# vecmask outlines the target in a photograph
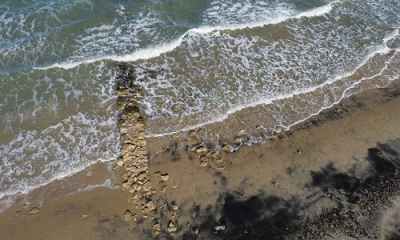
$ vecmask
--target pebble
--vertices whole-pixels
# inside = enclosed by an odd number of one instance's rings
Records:
[[[161,231],[161,227],[160,223],[156,222],[153,226],[153,231],[155,235],[159,235]]]
[[[38,213],[40,210],[38,207],[34,207],[30,209],[29,213],[34,214]]]
[[[168,225],[168,229],[167,227],[168,232],[172,235],[175,235],[177,233],[177,229],[175,224],[171,221],[170,221]]]
[[[129,209],[125,211],[124,216],[124,220],[127,222],[131,220],[132,220],[132,214],[130,210]]]
[[[168,181],[169,177],[170,176],[166,173],[161,175],[161,180],[165,182]]]

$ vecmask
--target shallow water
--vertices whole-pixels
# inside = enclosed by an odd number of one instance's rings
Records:
[[[12,0],[0,3],[0,110],[0,197],[26,191],[78,171],[94,161],[115,159],[119,148],[116,118],[114,82],[116,61],[130,61],[135,65],[136,83],[144,90],[139,102],[146,117],[148,136],[161,136],[225,120],[222,127],[209,126],[204,137],[211,141],[228,140],[239,133],[257,142],[279,125],[287,127],[312,115],[345,97],[365,89],[385,86],[399,76],[399,48],[400,6],[398,1],[329,1],[325,0],[285,1],[266,0],[260,1],[211,1],[128,1],[36,1],[32,3]]]

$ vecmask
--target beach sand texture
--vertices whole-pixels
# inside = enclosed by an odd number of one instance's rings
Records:
[[[282,131],[266,142],[242,147],[233,153],[222,150],[213,156],[200,156],[196,150],[172,148],[148,159],[147,177],[151,182],[151,194],[135,200],[131,193],[118,189],[98,188],[53,201],[51,194],[41,203],[26,203],[23,196],[11,207],[0,214],[1,221],[0,228],[3,239],[168,239],[292,239],[296,238],[311,239],[321,238],[330,239],[362,239],[372,237],[383,239],[396,239],[399,235],[398,223],[399,197],[399,172],[400,132],[399,126],[400,112],[400,81],[396,80],[386,88],[369,90],[345,99],[332,107],[305,121],[294,126],[288,131]],[[125,172],[124,167],[116,167],[115,172],[121,179]],[[46,191],[46,186],[32,191],[31,196]],[[97,168],[107,168],[100,163]]]
[[[0,163],[0,240],[5,239],[400,239],[399,215],[400,209],[400,2],[376,0],[260,0],[98,1],[14,0],[0,2]]]

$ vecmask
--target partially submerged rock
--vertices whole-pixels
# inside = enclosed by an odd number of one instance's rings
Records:
[[[118,96],[117,103],[119,111],[118,120],[121,142],[120,156],[116,164],[118,167],[125,167],[125,173],[123,174],[122,187],[123,189],[132,193],[132,201],[138,201],[140,200],[144,202],[152,195],[152,187],[148,171],[148,165],[147,148],[144,127],[145,123],[138,102],[141,91],[139,87],[135,85],[136,76],[135,70],[133,65],[128,63],[120,63],[116,66],[118,73],[116,79]],[[129,217],[129,213],[125,212],[128,219]]]
[[[35,214],[40,212],[40,209],[37,207],[32,207],[29,211],[30,214]]]

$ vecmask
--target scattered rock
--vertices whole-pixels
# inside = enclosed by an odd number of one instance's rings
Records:
[[[117,166],[118,166],[122,167],[124,163],[122,159],[121,159],[117,161]]]
[[[153,201],[149,200],[151,201],[149,201],[145,204],[143,205],[142,210],[143,215],[147,215],[147,214],[155,209],[155,205],[154,205]]]
[[[277,180],[272,180],[271,183],[277,188],[283,189],[282,188],[279,183],[280,182],[275,181]]]
[[[171,208],[170,213],[172,218],[174,218],[178,215],[179,209],[177,205],[172,205]]]
[[[338,112],[340,113],[343,112],[343,109],[339,107],[335,107],[334,109]]]
[[[208,166],[208,163],[210,163],[206,160],[202,160],[200,163],[201,168],[202,167],[204,167]]]
[[[199,229],[196,227],[193,231],[193,232],[196,237],[199,233]]]
[[[176,235],[177,231],[177,228],[175,224],[171,221],[170,221],[168,225],[168,228],[167,229],[170,235],[174,235],[172,236]]]
[[[82,217],[84,219],[89,217],[89,215],[87,214],[83,214]]]
[[[203,146],[199,146],[195,148],[194,151],[196,153],[199,155],[205,155],[207,151],[205,147]]]
[[[194,146],[198,145],[199,143],[200,142],[196,139],[192,139],[190,142],[191,145]]]
[[[140,175],[137,176],[137,180],[142,181],[146,179],[147,177],[147,172],[144,171],[138,174]]]
[[[191,131],[190,130],[188,134],[190,138],[191,136],[192,138],[196,137],[197,133],[196,131],[192,130]]]
[[[167,186],[165,185],[163,186],[162,186],[160,191],[163,193],[165,193],[167,189]]]
[[[171,135],[173,136],[172,137],[177,140],[180,138],[180,134],[179,133],[175,133]]]
[[[190,145],[190,142],[191,140],[187,138],[186,137],[183,141],[184,144],[186,145]]]
[[[235,142],[238,143],[242,142],[243,140],[243,138],[239,136],[235,137]]]
[[[156,171],[155,173],[154,171],[154,175],[158,177],[159,175],[160,177],[162,173],[160,171]]]
[[[143,186],[143,190],[147,193],[149,193],[151,189],[152,186],[150,181],[148,181],[144,183]]]
[[[224,231],[225,230],[225,226],[223,225],[219,225],[221,226],[217,226],[213,229],[217,232]]]
[[[227,152],[231,152],[231,147],[228,145],[223,145],[222,150],[226,151]]]
[[[213,167],[213,169],[219,172],[226,172],[226,167],[224,166],[215,166],[217,167]]]
[[[161,180],[165,182],[168,181],[169,177],[169,176],[166,172],[165,174],[161,174]]]
[[[39,212],[41,210],[37,207],[34,207],[30,209],[29,213],[31,214],[35,214]]]
[[[153,226],[153,231],[154,235],[159,235],[161,231],[161,227],[160,223],[156,222]]]
[[[301,153],[302,153],[300,149],[297,149],[296,153],[299,155],[301,155]]]
[[[277,134],[275,133],[273,133],[270,137],[271,140],[275,140],[279,138]]]
[[[123,127],[121,128],[120,129],[120,133],[123,134],[127,134],[129,130],[128,129],[128,128]]]
[[[125,211],[124,215],[124,219],[126,222],[131,221],[133,216],[132,212],[129,210],[129,209]]]

